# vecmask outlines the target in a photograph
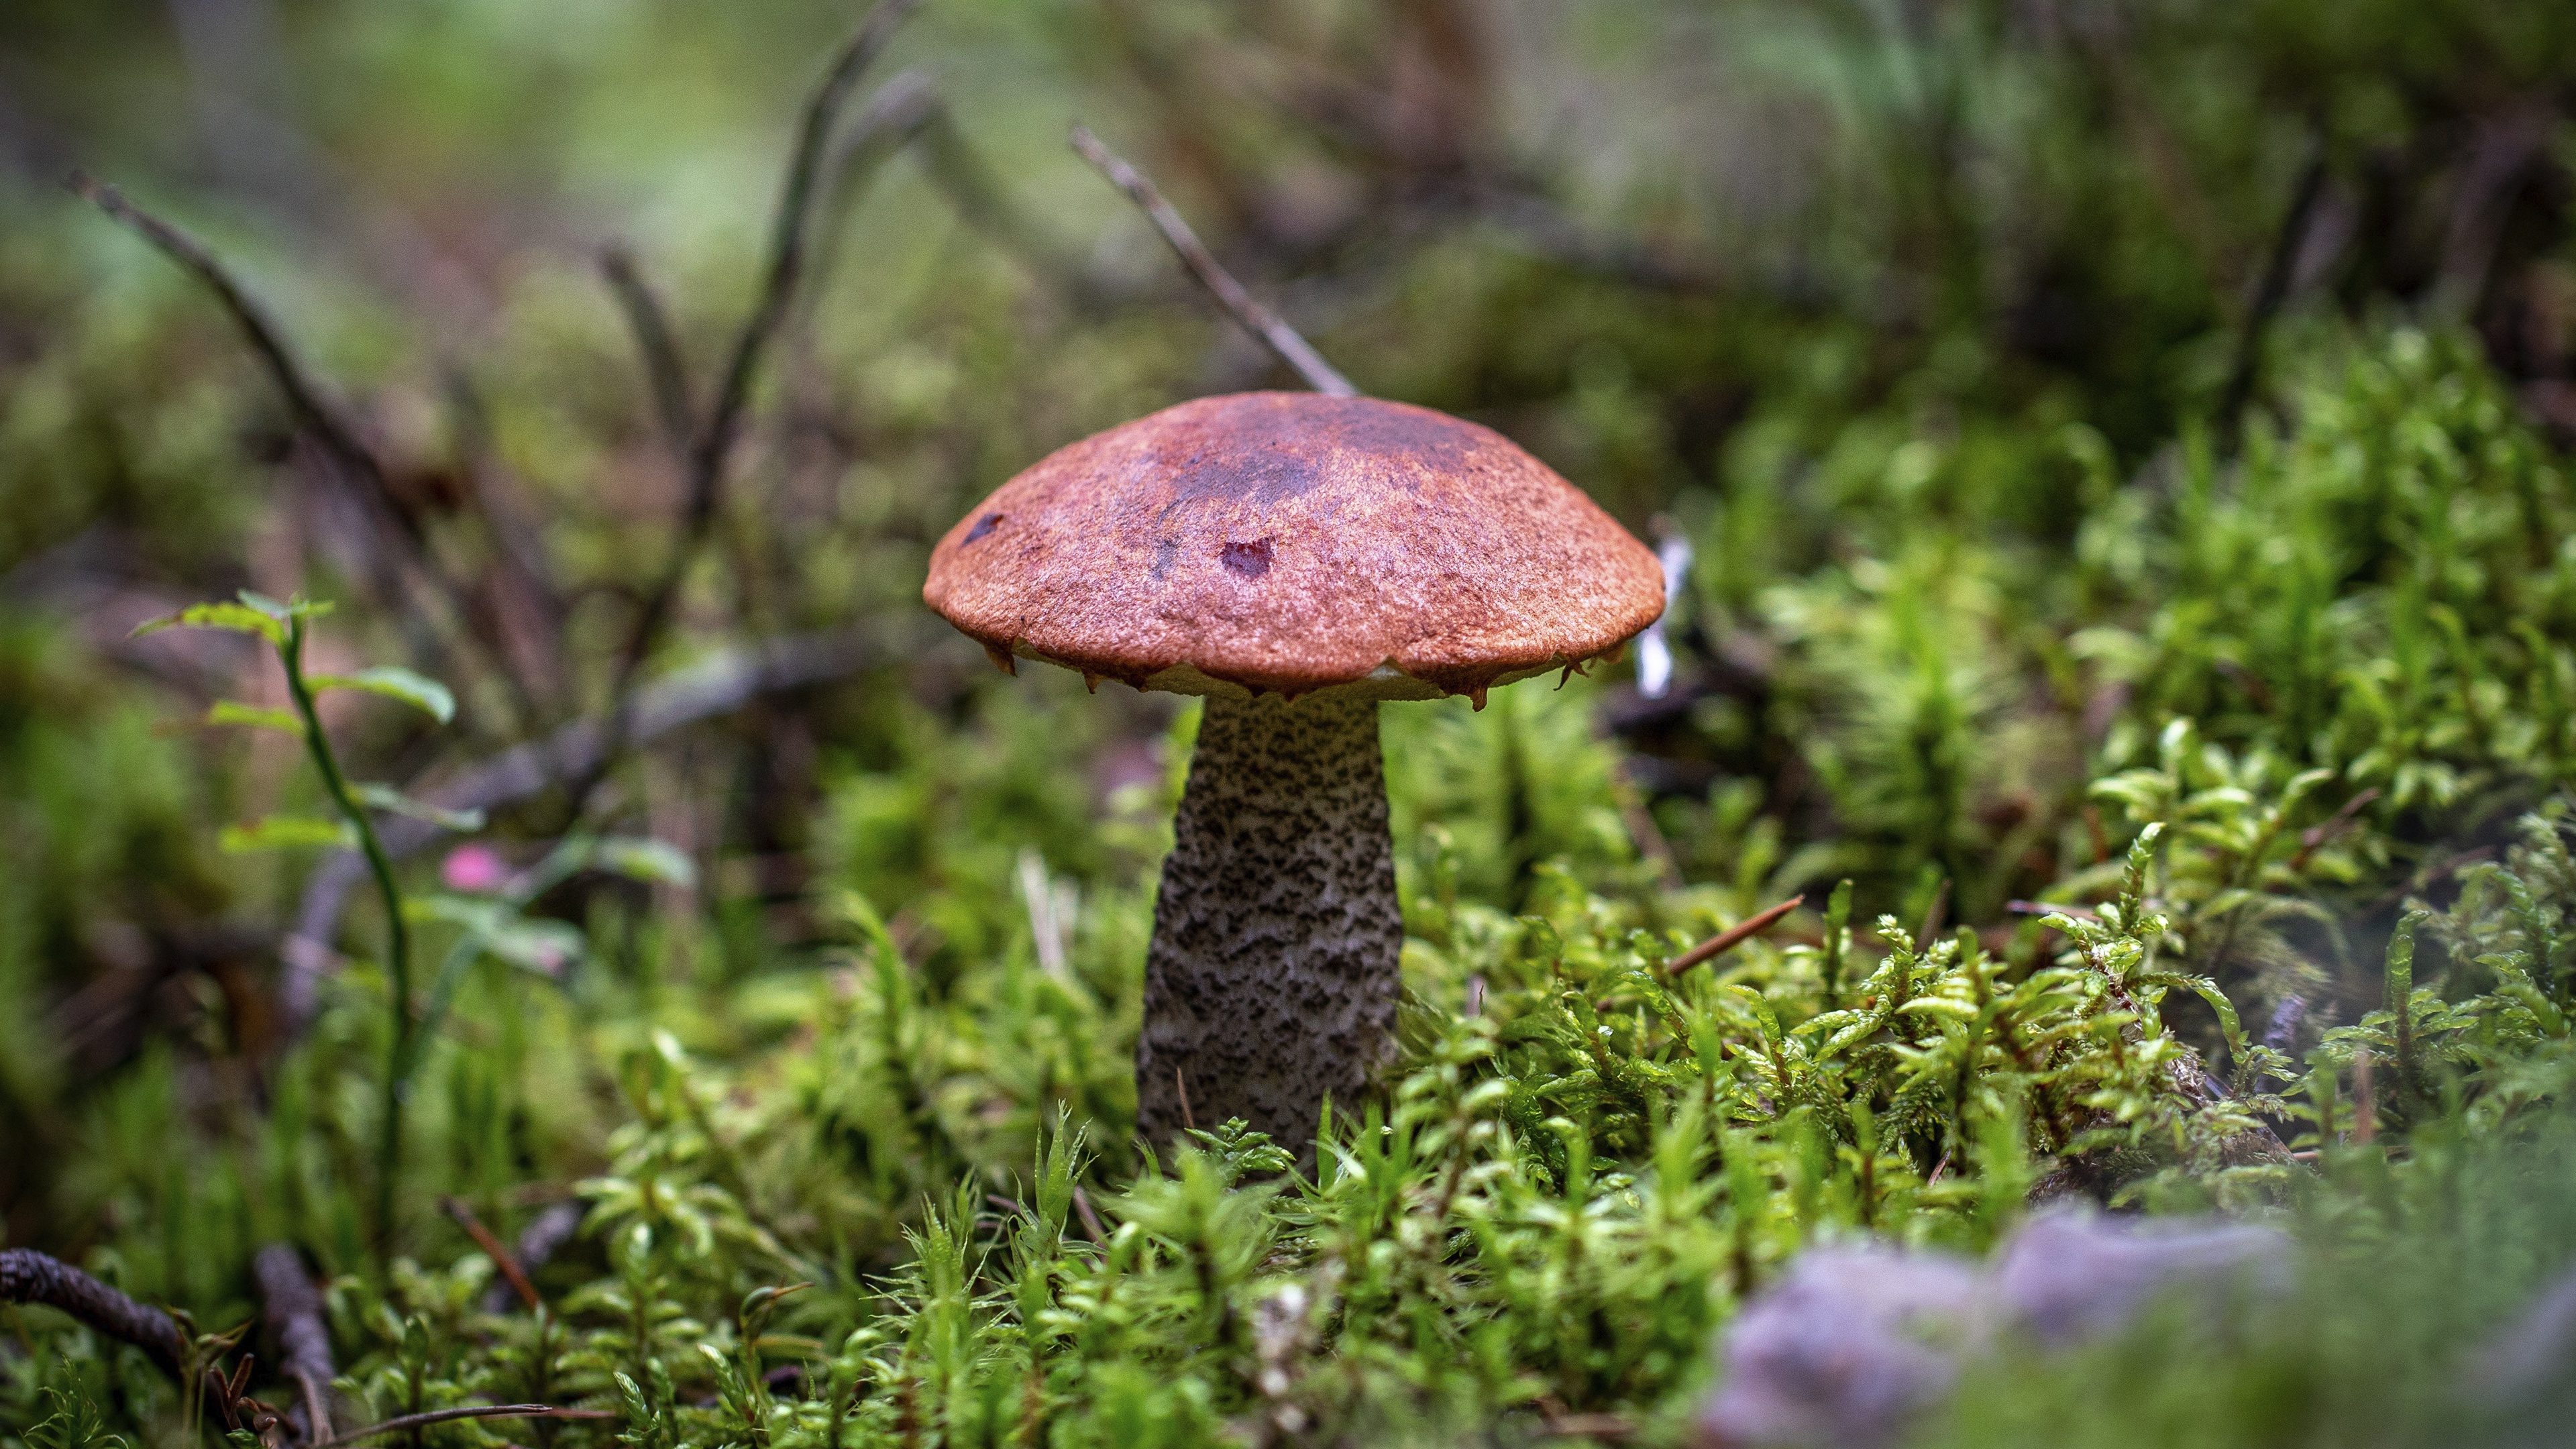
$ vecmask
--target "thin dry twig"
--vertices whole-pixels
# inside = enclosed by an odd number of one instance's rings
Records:
[[[515,1242],[513,1258],[533,1284],[533,1275],[574,1238],[586,1213],[586,1205],[578,1199],[549,1203],[523,1227]],[[515,1290],[505,1281],[489,1286],[482,1305],[485,1312],[497,1315],[507,1312]]]
[[[663,304],[642,275],[633,253],[619,242],[603,248],[599,258],[601,272],[633,332],[659,418],[671,447],[682,459],[688,456],[696,426],[686,368]]]
[[[763,287],[735,342],[711,406],[687,448],[687,491],[677,542],[624,639],[612,687],[609,744],[599,763],[580,773],[572,791],[576,814],[604,770],[624,748],[632,713],[631,688],[673,610],[681,584],[711,530],[720,504],[730,456],[760,364],[792,301],[807,258],[810,215],[827,144],[851,89],[921,0],[880,0],[841,48],[804,107],[775,214]]]
[[[1107,149],[1087,127],[1078,124],[1070,131],[1073,148],[1141,208],[1192,274],[1224,310],[1299,375],[1313,390],[1333,397],[1356,397],[1359,391],[1274,312],[1256,300],[1220,264],[1145,174]]]
[[[526,1307],[533,1312],[542,1306],[542,1300],[515,1257],[461,1199],[451,1195],[441,1197],[441,1209],[472,1238]]]
[[[336,461],[380,489],[386,476],[382,465],[321,394],[300,365],[262,304],[250,295],[208,249],[184,231],[132,202],[115,186],[76,170],[68,180],[71,189],[141,236],[197,278],[216,297],[256,351],[301,424],[316,436]]]
[[[1610,1413],[1573,1411],[1553,1394],[1542,1395],[1535,1404],[1544,1426],[1544,1437],[1585,1437],[1618,1440],[1633,1436],[1637,1431],[1636,1426],[1625,1418]]]
[[[575,1408],[538,1404],[464,1406],[401,1416],[344,1434],[321,1445],[316,1449],[334,1449],[388,1433],[404,1431],[452,1421],[474,1419],[527,1419],[604,1420],[618,1417],[613,1411]]]
[[[1553,1438],[1587,1438],[1621,1440],[1636,1435],[1637,1429],[1633,1423],[1617,1415],[1585,1412],[1550,1415],[1545,1420],[1545,1436]]]
[[[1668,964],[1666,970],[1669,975],[1677,975],[1710,959],[1763,932],[1803,904],[1803,893],[1773,906],[1695,946]]]
[[[945,106],[929,76],[918,69],[902,71],[875,89],[840,136],[822,167],[825,191],[815,208],[817,213],[798,310],[808,314],[831,283],[848,229],[848,217],[878,167],[896,153],[913,144],[936,118],[944,118]]]
[[[136,233],[197,279],[214,297],[238,327],[284,397],[299,426],[316,438],[335,466],[356,483],[362,507],[394,531],[440,585],[456,617],[468,614],[460,585],[435,566],[427,535],[419,520],[395,502],[387,469],[350,423],[329,403],[299,362],[267,310],[204,245],[182,229],[133,202],[116,187],[77,170],[68,179],[69,188]],[[379,552],[375,588],[385,605],[408,606],[406,616],[417,621],[420,608],[403,570],[389,552]],[[444,643],[435,630],[414,630],[414,646],[433,659],[444,654]]]
[[[287,1243],[272,1243],[256,1253],[252,1268],[261,1296],[265,1323],[278,1348],[280,1374],[298,1387],[302,1403],[289,1409],[285,1420],[303,1442],[314,1445],[329,1439],[333,1431],[327,1405],[327,1391],[336,1374],[322,1296],[313,1282],[297,1249]]]

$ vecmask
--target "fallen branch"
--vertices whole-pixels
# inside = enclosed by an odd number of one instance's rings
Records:
[[[316,1449],[335,1449],[377,1436],[461,1420],[506,1419],[604,1420],[619,1417],[612,1411],[575,1408],[537,1404],[464,1406],[401,1416],[350,1432],[319,1445]]]
[[[229,1429],[248,1430],[272,1449],[279,1449],[278,1431],[286,1422],[245,1391],[255,1360],[243,1355],[229,1379],[210,1361],[228,1349],[246,1327],[191,1343],[187,1330],[167,1312],[144,1305],[82,1271],[34,1249],[0,1250],[0,1303],[37,1303],[61,1311],[97,1332],[139,1349],[186,1394],[193,1392],[193,1408],[219,1417]],[[192,1365],[204,1365],[192,1384]]]
[[[1717,956],[1766,930],[1803,904],[1802,893],[1771,907],[1697,945],[1666,965],[1667,974],[1675,976]]]
[[[1253,298],[1208,250],[1145,174],[1108,150],[1086,126],[1075,125],[1071,133],[1071,146],[1140,207],[1192,274],[1226,312],[1304,379],[1313,390],[1333,397],[1356,397],[1359,391],[1279,316]]]
[[[160,1310],[146,1306],[80,1270],[33,1249],[0,1249],[0,1302],[40,1304],[61,1311],[94,1330],[139,1349],[175,1381],[182,1379],[187,1355],[186,1337],[176,1321]]]
[[[331,1438],[332,1428],[327,1405],[328,1388],[336,1375],[322,1296],[314,1284],[296,1247],[276,1242],[261,1249],[253,1260],[253,1273],[261,1294],[264,1321],[278,1348],[280,1376],[298,1387],[302,1403],[288,1409],[284,1419],[305,1444],[318,1444]]]

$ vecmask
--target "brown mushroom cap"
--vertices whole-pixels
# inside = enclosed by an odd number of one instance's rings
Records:
[[[1396,699],[1468,692],[1603,655],[1656,619],[1665,603],[1658,559],[1580,491],[1497,432],[1435,411],[1381,400],[1271,391],[1184,402],[1060,449],[1004,484],[937,543],[923,594],[928,604],[1006,663],[1014,654],[1174,693],[1274,691],[1293,696],[1332,688]]]

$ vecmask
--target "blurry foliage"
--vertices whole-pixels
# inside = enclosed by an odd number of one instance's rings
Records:
[[[481,1400],[587,1404],[613,1422],[445,1422],[415,1437],[446,1449],[1441,1440],[1686,1429],[1714,1331],[1806,1241],[1863,1233],[1978,1250],[2040,1196],[2279,1214],[2302,1231],[2300,1289],[2223,1344],[2186,1322],[1972,1384],[1935,1434],[1969,1442],[2432,1442],[2463,1420],[2449,1354],[2576,1253],[2564,1099],[2576,1002],[2576,871],[2568,850],[2576,665],[2576,259],[2566,223],[2576,12],[2519,3],[1470,7],[932,5],[896,52],[933,70],[948,120],[854,191],[758,396],[750,442],[657,672],[740,637],[904,620],[938,531],[1043,449],[1184,395],[1279,381],[1184,295],[1139,225],[1058,146],[1067,109],[1128,138],[1210,236],[1367,388],[1491,421],[1698,561],[1670,619],[1683,669],[1669,698],[1641,701],[1616,672],[1383,712],[1407,938],[1403,1057],[1382,1100],[1348,1105],[1310,1173],[1230,1124],[1161,1161],[1130,1140],[1141,961],[1194,713],[1062,678],[999,678],[955,640],[682,734],[615,772],[586,813],[541,798],[493,823],[494,881],[410,866],[425,1015],[397,1178],[377,1166],[392,1028],[377,918],[355,911],[313,1028],[284,1039],[276,942],[304,872],[217,854],[222,825],[325,808],[283,740],[186,729],[213,697],[278,708],[253,649],[116,640],[137,619],[242,586],[339,598],[316,667],[406,658],[455,690],[454,730],[326,710],[335,746],[372,775],[422,780],[605,704],[617,643],[666,555],[680,485],[627,337],[578,240],[627,231],[703,389],[743,300],[788,87],[846,15],[832,7],[270,8],[270,49],[181,48],[140,8],[31,3],[0,60],[14,225],[0,242],[0,1196],[8,1231],[218,1328],[253,1314],[252,1251],[288,1240],[327,1273],[343,1425]],[[179,198],[360,407],[453,613],[402,618],[372,594],[368,526],[182,279],[43,188],[73,158]],[[42,1310],[0,1312],[0,1445],[169,1441],[179,1401],[139,1359]],[[574,1201],[583,1230],[536,1271],[544,1311],[498,1311],[491,1262],[426,1206],[447,1193],[505,1231]],[[1796,891],[1808,905],[1769,936],[1675,979],[1660,968],[1692,941]]]

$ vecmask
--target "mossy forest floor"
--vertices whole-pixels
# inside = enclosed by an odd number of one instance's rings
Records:
[[[578,1413],[420,1423],[371,1441],[424,1449],[1179,1449],[1179,1445],[1690,1444],[1730,1318],[1817,1243],[1985,1252],[2045,1203],[2259,1221],[2287,1234],[2277,1291],[2218,1315],[2168,1307],[2076,1349],[2002,1341],[1906,1437],[1961,1446],[2545,1444],[2576,1362],[2503,1392],[2504,1333],[2576,1256],[2576,486],[2565,449],[2576,367],[2566,94],[2576,29],[2502,5],[2324,6],[2149,6],[2116,38],[1960,7],[1733,7],[1724,133],[1817,189],[1773,214],[1494,158],[1537,133],[1493,120],[1542,79],[1595,97],[1643,155],[1709,159],[1653,125],[1699,22],[1618,18],[1480,70],[1473,126],[1335,112],[1171,56],[1303,56],[1449,115],[1466,91],[1432,4],[1300,29],[1103,9],[1098,26],[932,5],[885,66],[981,58],[849,113],[914,119],[828,155],[808,259],[726,415],[719,384],[750,305],[791,97],[847,18],[583,21],[580,65],[492,15],[394,42],[319,11],[283,22],[321,129],[391,195],[452,164],[427,233],[487,289],[447,331],[407,321],[236,190],[185,187],[95,104],[38,87],[30,111],[167,199],[276,305],[320,401],[285,404],[206,290],[86,203],[35,187],[0,261],[0,1243],[48,1252],[182,1319],[185,1359],[282,1415],[234,1429],[137,1348],[36,1304],[0,1305],[0,1449],[318,1441],[411,1414],[515,1403]],[[1310,1160],[1223,1123],[1158,1156],[1134,1139],[1132,1059],[1154,885],[1195,724],[1194,708],[1033,668],[1006,679],[918,606],[928,540],[1043,449],[1172,399],[1283,380],[1196,305],[1114,196],[1054,147],[1075,101],[1111,114],[1221,246],[1367,389],[1494,422],[1692,564],[1667,621],[1676,677],[1649,699],[1626,665],[1383,713],[1406,936],[1400,1058],[1372,1097],[1336,1105]],[[656,239],[610,269],[529,221],[523,142],[595,213]],[[478,814],[423,805],[528,741],[589,741]],[[332,1384],[293,1381],[276,1265],[316,1285]],[[1711,962],[1667,971],[1687,948],[1795,894],[1804,903]],[[93,21],[44,5],[33,53],[73,67]],[[2474,183],[2500,155],[2521,168],[2485,232]],[[382,879],[357,865],[355,819],[390,846]],[[212,600],[190,627],[128,638],[137,622]]]

